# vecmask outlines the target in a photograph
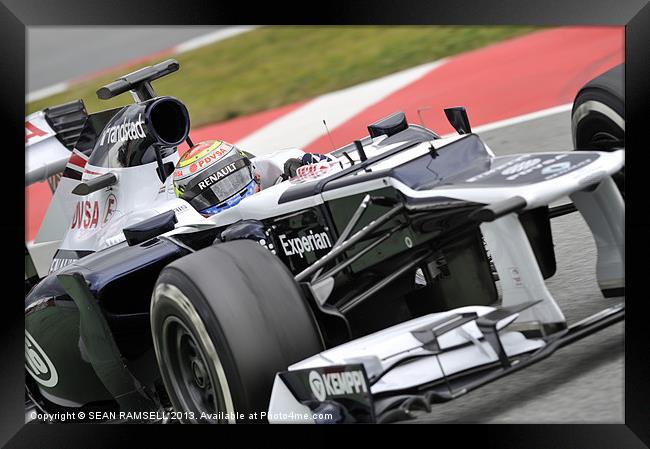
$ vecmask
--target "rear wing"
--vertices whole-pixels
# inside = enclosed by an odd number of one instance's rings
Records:
[[[88,117],[83,100],[74,100],[74,101],[44,109],[29,115],[25,120],[25,144],[26,154],[25,187],[47,179],[53,192],[58,184],[59,175],[64,171]]]

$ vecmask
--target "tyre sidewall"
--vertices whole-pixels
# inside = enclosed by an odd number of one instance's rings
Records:
[[[242,398],[232,396],[232,392],[241,391],[241,386],[237,384],[237,373],[231,369],[234,365],[230,359],[228,348],[217,343],[224,341],[217,326],[205,326],[200,310],[205,308],[201,306],[205,301],[200,292],[180,273],[174,273],[166,272],[159,280],[156,289],[175,288],[185,297],[186,303],[182,304],[166,295],[156,295],[156,307],[152,307],[151,316],[151,325],[155,350],[160,364],[164,357],[159,340],[156,336],[161,334],[164,323],[170,317],[175,317],[182,321],[191,333],[199,347],[208,368],[211,379],[219,379],[219,386],[225,399],[225,412],[232,413],[237,410],[237,406],[243,402]],[[182,399],[178,398],[173,388],[167,388],[167,393],[176,411],[186,410]],[[161,374],[165,385],[170,385],[178,381],[170,376],[169,372],[161,367]],[[197,417],[193,420],[187,418],[181,413],[181,421],[186,422],[203,421]],[[228,423],[236,420],[226,419]]]
[[[581,150],[593,150],[593,140],[597,133],[607,132],[618,139],[624,140],[624,126],[625,120],[623,100],[604,90],[595,88],[586,88],[579,94],[574,103],[572,114],[572,133],[574,148]]]

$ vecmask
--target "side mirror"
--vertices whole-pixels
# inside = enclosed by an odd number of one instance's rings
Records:
[[[471,133],[471,129],[468,117],[466,111],[464,107],[460,106],[461,107],[455,107],[443,109],[448,120],[455,130],[460,134],[466,134]]]
[[[109,172],[94,178],[80,183],[73,189],[71,193],[75,195],[84,196],[107,187],[114,185],[118,181],[116,174],[111,172]]]
[[[175,164],[171,162],[163,163],[163,159],[161,153],[161,146],[158,144],[154,144],[154,147],[157,165],[156,171],[162,183],[164,183],[169,176],[172,175],[175,169]]]
[[[171,161],[166,163],[158,166],[156,170],[159,177],[159,178],[163,184],[167,178],[171,175],[172,175],[175,169],[175,165]]]

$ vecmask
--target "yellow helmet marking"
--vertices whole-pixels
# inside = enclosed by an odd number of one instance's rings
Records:
[[[211,151],[219,147],[223,142],[218,140],[213,143],[213,144],[196,154],[186,159],[183,158],[179,161],[178,166],[180,168],[184,167],[200,159],[205,156]],[[192,150],[187,150],[190,151]]]

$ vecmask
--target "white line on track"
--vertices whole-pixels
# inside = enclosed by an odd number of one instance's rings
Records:
[[[35,101],[63,92],[68,89],[70,83],[66,82],[62,82],[31,92],[26,95],[26,102],[30,102]]]
[[[169,49],[169,56],[176,55],[208,45],[218,41],[227,39],[252,30],[259,27],[258,25],[252,25],[248,26],[231,26],[227,28],[214,31],[188,40]],[[63,92],[76,83],[72,80],[62,82],[31,92],[26,95],[26,102],[36,101]]]
[[[252,26],[232,26],[225,29],[221,29],[186,41],[173,47],[173,54],[177,54],[196,49],[206,45],[238,35],[252,30],[258,27],[256,24]]]
[[[323,122],[325,119],[330,130],[344,123],[362,111],[403,87],[415,81],[445,63],[445,58],[434,62],[425,64],[344,89],[319,96],[298,108],[269,123],[253,133],[238,141],[237,144],[244,149],[258,155],[265,154],[279,149],[305,146],[325,133]]]

